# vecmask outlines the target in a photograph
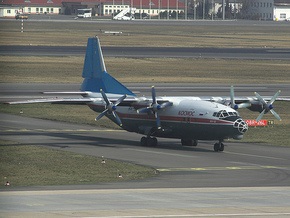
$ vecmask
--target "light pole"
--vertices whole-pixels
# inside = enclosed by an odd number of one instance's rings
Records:
[[[169,20],[169,0],[167,0],[167,20]]]
[[[222,0],[222,19],[225,20],[225,0]]]
[[[203,0],[203,21],[205,18],[205,0]]]
[[[196,20],[196,0],[194,0],[194,8],[193,6],[194,10],[194,20]]]
[[[211,17],[213,21],[214,12],[215,12],[214,4],[214,0],[212,0],[211,4],[212,2],[212,6],[211,9],[212,7]]]

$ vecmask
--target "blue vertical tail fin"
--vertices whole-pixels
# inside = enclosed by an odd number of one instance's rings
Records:
[[[113,77],[107,73],[100,44],[99,39],[96,37],[90,38],[88,40],[82,76],[84,80],[81,87],[81,91],[85,91],[98,92],[102,89],[105,93],[120,94],[125,95],[123,94],[131,95],[135,96],[135,94],[130,90],[118,81]]]

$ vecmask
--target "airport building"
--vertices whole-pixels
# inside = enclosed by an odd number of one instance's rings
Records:
[[[249,6],[248,11],[251,16],[253,19],[268,20],[283,21],[287,20],[290,21],[290,1],[288,0],[251,0]]]
[[[61,9],[62,7],[61,0],[1,0],[0,3],[0,17],[14,18],[16,14],[46,14],[60,14],[62,13]]]
[[[92,8],[92,16],[110,16],[128,8],[136,8],[135,13],[143,14],[147,14],[150,16],[160,16],[161,13],[165,14],[165,18],[170,19],[173,14],[183,14],[187,19],[187,15],[194,14],[194,10],[204,4],[207,4],[209,14],[216,14],[221,10],[223,2],[228,2],[231,8],[235,13],[240,11],[244,4],[247,4],[247,19],[274,20],[279,21],[290,20],[290,0],[231,0],[227,1],[223,0],[0,0],[0,17],[14,18],[16,14],[20,13],[29,14],[47,14],[52,15],[56,14],[77,15],[78,9]]]

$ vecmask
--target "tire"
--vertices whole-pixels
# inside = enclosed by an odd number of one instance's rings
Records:
[[[148,139],[147,137],[147,145],[152,147],[156,147],[157,145],[157,140],[154,136],[154,138],[149,137]]]
[[[148,140],[146,139],[148,138],[143,136],[140,141],[141,146],[147,146]]]
[[[214,151],[217,152],[220,150],[220,144],[219,143],[215,143],[214,146]]]
[[[224,151],[224,144],[222,142],[220,145],[219,151],[222,151],[220,152]]]

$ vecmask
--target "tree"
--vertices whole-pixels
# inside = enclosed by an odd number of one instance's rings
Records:
[[[238,17],[241,19],[250,19],[252,18],[251,11],[251,4],[252,0],[242,0],[242,7],[239,13],[238,12]]]

